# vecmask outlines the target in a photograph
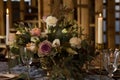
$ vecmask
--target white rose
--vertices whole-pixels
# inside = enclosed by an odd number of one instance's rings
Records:
[[[60,40],[59,39],[55,39],[52,44],[53,47],[59,47],[60,45]]]
[[[34,42],[40,41],[39,40],[39,38],[35,36],[33,37],[31,37],[31,41]]]
[[[70,43],[72,47],[79,48],[81,47],[81,39],[77,37],[72,37],[69,42]]]
[[[52,27],[56,26],[57,21],[58,21],[56,17],[50,16],[48,16],[45,21],[47,24],[47,26],[54,26]]]

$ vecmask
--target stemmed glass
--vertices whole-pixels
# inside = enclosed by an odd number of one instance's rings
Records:
[[[30,65],[32,64],[33,58],[33,56],[31,52],[32,51],[26,50],[26,47],[22,48],[24,49],[20,49],[23,51],[20,52],[21,60],[24,66],[27,67],[27,72],[28,80],[30,80]]]
[[[104,66],[107,72],[108,72],[108,75],[111,79],[113,76],[113,74],[117,69],[119,58],[119,53],[120,53],[118,49],[112,50],[113,49],[106,50],[108,49],[104,50],[103,51],[103,60]]]

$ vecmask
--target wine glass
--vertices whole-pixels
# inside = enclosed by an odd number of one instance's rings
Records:
[[[31,65],[33,60],[33,56],[31,52],[32,51],[26,50],[26,47],[24,47],[20,53],[21,59],[21,60],[23,64],[27,69],[27,72],[28,80],[30,80],[30,65]]]
[[[108,72],[108,75],[111,79],[113,76],[113,74],[117,69],[119,58],[119,53],[120,53],[118,49],[112,50],[113,49],[106,50],[108,49],[104,50],[103,51],[103,60],[104,66],[107,72]]]
[[[24,48],[24,51],[21,55],[21,59],[23,63],[23,64],[27,66],[28,64],[29,68],[32,63],[33,58],[32,57],[32,53],[29,51],[25,49],[27,48]]]

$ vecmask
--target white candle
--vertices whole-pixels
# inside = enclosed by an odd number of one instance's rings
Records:
[[[98,44],[102,44],[103,42],[103,21],[102,23],[103,19],[101,14],[100,12],[98,19]]]
[[[9,33],[9,11],[10,10],[6,9],[6,45],[8,45],[8,41]]]

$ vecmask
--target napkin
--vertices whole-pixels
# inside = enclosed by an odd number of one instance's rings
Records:
[[[6,80],[14,78],[18,76],[18,74],[4,74],[0,73],[0,80]]]

